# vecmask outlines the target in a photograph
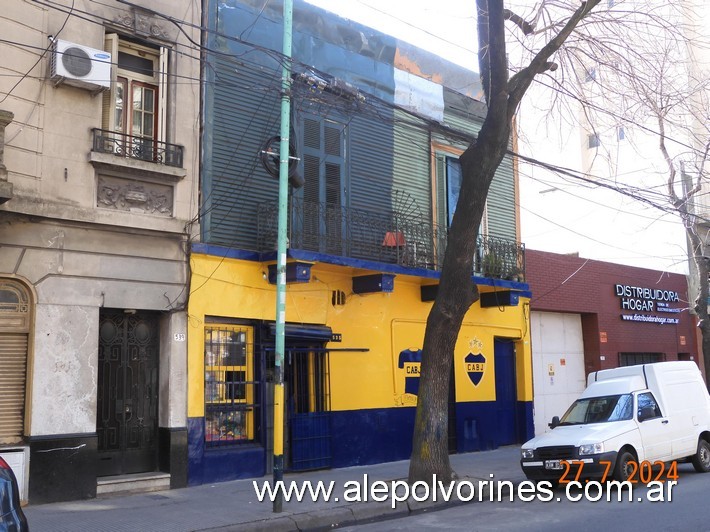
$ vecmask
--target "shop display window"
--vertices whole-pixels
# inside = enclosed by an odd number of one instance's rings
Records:
[[[227,445],[254,440],[256,404],[256,384],[254,380],[252,329],[249,327],[216,325],[205,327],[204,357],[205,371],[205,440],[208,446]]]

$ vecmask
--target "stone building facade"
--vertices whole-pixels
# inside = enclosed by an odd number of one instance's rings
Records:
[[[116,488],[111,479],[142,479],[155,485],[176,487],[186,485],[186,310],[188,273],[187,246],[196,229],[199,161],[199,44],[200,5],[187,0],[127,3],[111,0],[99,3],[62,1],[44,4],[23,0],[3,2],[0,78],[0,166],[0,454],[9,459],[21,480],[22,498],[33,503],[92,497]]]

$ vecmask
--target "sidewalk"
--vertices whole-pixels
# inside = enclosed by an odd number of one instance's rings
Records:
[[[359,481],[362,485],[366,475],[369,486],[376,480],[389,481],[407,478],[408,460],[390,463],[285,475],[284,481],[335,482],[333,494],[339,498],[338,502],[313,501],[307,495],[302,502],[283,502],[283,512],[273,513],[271,500],[258,501],[253,485],[253,480],[261,487],[264,481],[271,481],[271,475],[259,479],[242,480],[171,490],[81,501],[26,506],[25,511],[32,532],[100,532],[142,531],[153,532],[288,530],[304,530],[324,528],[406,516],[413,512],[436,509],[460,502],[417,502],[411,499],[392,508],[391,499],[381,502],[345,502],[342,497],[347,481]],[[518,482],[525,479],[519,464],[519,446],[510,446],[491,451],[452,455],[451,462],[461,481],[468,480],[477,484],[481,480],[507,480]]]

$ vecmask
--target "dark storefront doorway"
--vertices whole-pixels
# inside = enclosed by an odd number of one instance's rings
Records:
[[[286,348],[285,382],[287,398],[289,451],[289,468],[294,471],[299,471],[328,468],[332,465],[329,371],[329,352],[320,344],[313,343],[309,346],[302,345],[297,347],[293,345]]]
[[[106,476],[153,471],[157,469],[158,377],[159,329],[157,315],[149,312],[114,310],[102,310],[100,315],[97,423],[98,449],[98,476]]]

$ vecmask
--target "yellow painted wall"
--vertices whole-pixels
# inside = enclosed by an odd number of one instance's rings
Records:
[[[342,335],[342,342],[331,342],[326,346],[333,349],[352,348],[368,348],[366,352],[332,351],[330,357],[331,409],[336,410],[383,408],[416,405],[416,397],[403,392],[407,367],[399,367],[399,352],[405,349],[422,349],[425,322],[432,305],[420,300],[421,278],[402,275],[395,276],[393,293],[353,294],[351,277],[372,272],[319,263],[312,266],[310,283],[287,285],[286,323],[322,324]],[[193,254],[191,264],[193,273],[189,308],[188,337],[189,417],[204,416],[204,372],[203,333],[205,315],[274,321],[276,286],[268,283],[267,266],[256,262]],[[457,401],[491,401],[495,399],[493,352],[494,336],[521,340],[515,343],[518,400],[532,400],[532,375],[529,339],[529,300],[523,298],[517,307],[481,309],[476,303],[467,315],[456,347],[455,366]],[[466,373],[464,358],[475,347],[486,357],[486,366],[480,383],[475,387]],[[332,293],[335,289],[346,293],[345,305],[332,305]],[[415,365],[407,364],[410,372]]]

